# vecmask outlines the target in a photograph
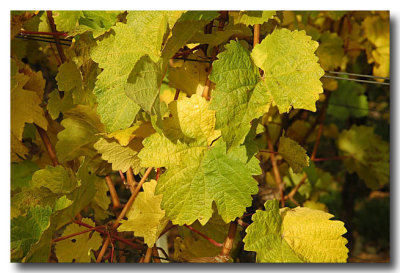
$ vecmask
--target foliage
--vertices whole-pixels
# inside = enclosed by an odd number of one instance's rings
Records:
[[[389,88],[381,83],[389,77],[390,59],[389,14],[382,11],[54,11],[11,12],[11,127],[11,262],[131,262],[148,261],[150,253],[155,263],[163,255],[160,246],[168,255],[165,260],[184,262],[343,263],[363,256],[363,248],[387,253],[389,248],[388,233],[374,238],[379,229],[368,228],[368,211],[378,211],[372,220],[387,230],[389,215],[388,203],[371,201],[375,195],[387,197],[389,193],[389,131],[390,127]],[[356,83],[349,72],[379,77]]]

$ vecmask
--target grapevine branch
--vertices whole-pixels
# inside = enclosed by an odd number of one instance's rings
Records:
[[[237,223],[238,222],[234,221],[230,223],[228,234],[224,242],[223,247],[220,254],[223,256],[229,256],[231,249],[232,251],[233,245],[233,244],[237,229]]]
[[[105,177],[108,188],[109,188],[110,194],[112,201],[114,210],[115,209],[117,209],[121,207],[121,203],[120,202],[115,188],[113,182],[108,174],[106,177]]]
[[[54,38],[56,42],[56,46],[62,62],[65,63],[66,61],[66,57],[64,53],[63,49],[60,43],[60,39],[59,36],[61,35],[53,35]],[[51,27],[52,33],[57,33],[56,27],[54,21],[52,14],[52,11],[47,11],[47,15],[50,27]]]
[[[154,248],[148,248],[146,252],[145,257],[143,261],[143,263],[149,263],[151,259],[152,253],[152,249]]]
[[[54,166],[60,165],[57,158],[56,153],[51,143],[46,131],[35,124],[34,124],[42,140],[49,155],[52,161],[53,165]]]
[[[89,228],[85,230],[71,234],[52,240],[52,243],[54,243],[68,239],[72,237],[73,237],[92,231],[96,231],[98,229],[105,228],[105,226],[97,226],[95,227]]]
[[[132,168],[130,166],[127,172],[127,181],[130,188],[131,193],[132,195],[137,184],[137,182],[135,180]]]
[[[160,257],[159,256],[158,251],[156,246],[155,246],[153,247],[152,248],[152,254],[154,263],[161,263]]]
[[[269,151],[271,151],[270,156],[271,161],[273,169],[274,177],[279,189],[280,195],[281,205],[283,208],[285,203],[284,203],[283,184],[281,178],[276,160],[275,154],[272,141],[268,131],[267,127],[265,127],[265,131],[267,140],[268,146]]]
[[[216,58],[216,56],[219,50],[219,47],[217,46],[216,45],[213,49],[211,60],[210,69],[209,67],[208,74],[206,80],[205,86],[203,91],[202,96],[208,100],[210,99],[210,90],[211,82],[209,79],[209,77],[212,71],[212,63]],[[226,21],[229,17],[228,16],[228,12],[226,11],[220,11],[221,15],[219,20],[218,31],[222,31]]]
[[[143,184],[151,172],[153,168],[149,167],[146,171],[138,185],[135,189],[134,193],[131,196],[121,212],[113,224],[111,228],[115,230],[119,225],[120,220],[125,216],[129,208],[133,203],[141,188]],[[106,250],[108,247],[111,241],[110,237],[108,236],[104,242],[96,261],[98,264],[102,260]]]

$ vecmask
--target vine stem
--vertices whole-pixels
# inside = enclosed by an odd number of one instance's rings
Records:
[[[228,234],[224,242],[223,247],[220,254],[224,256],[228,256],[229,255],[232,248],[233,248],[233,244],[237,229],[237,223],[238,222],[234,221],[230,223]]]
[[[205,239],[214,245],[218,247],[223,247],[223,244],[217,242],[211,238],[197,230],[192,227],[185,224],[184,226],[194,232],[198,234]]]
[[[219,47],[217,46],[216,45],[213,49],[211,60],[210,69],[209,67],[208,74],[206,80],[205,87],[204,87],[202,95],[206,100],[210,100],[210,90],[211,82],[209,78],[210,75],[212,71],[212,63],[216,58],[216,56],[219,50]],[[226,21],[229,18],[228,11],[220,11],[221,14],[218,27],[218,31],[222,31]]]
[[[273,169],[274,176],[279,189],[280,195],[281,206],[284,207],[285,203],[284,203],[283,184],[281,178],[276,160],[275,154],[272,141],[268,131],[267,127],[264,128],[267,130],[265,130],[268,146],[269,151],[271,151],[270,156],[271,161]]]
[[[318,158],[314,158],[313,161],[316,162],[328,161],[335,160],[342,160],[347,158],[351,158],[351,156],[332,156],[334,157]]]
[[[49,155],[52,161],[53,165],[54,166],[60,165],[57,158],[56,153],[51,143],[46,131],[40,127],[35,124],[34,124],[42,140]]]
[[[126,174],[127,174],[127,181],[130,188],[131,193],[132,195],[136,187],[137,183],[134,177],[133,171],[131,167],[129,167],[129,168]]]
[[[72,237],[73,237],[92,231],[94,231],[101,228],[105,228],[105,226],[98,226],[90,228],[89,228],[80,232],[78,232],[61,237],[60,237],[56,239],[52,240],[52,243],[54,243],[68,239]]]
[[[119,225],[120,220],[125,216],[128,210],[133,203],[141,188],[143,184],[151,172],[153,168],[149,167],[146,171],[138,185],[135,189],[134,193],[131,196],[128,201],[123,208],[123,209],[113,224],[111,228],[115,230]],[[108,247],[111,241],[110,237],[106,237],[108,238],[103,242],[103,245],[98,256],[96,260],[97,263],[101,262],[106,250]]]
[[[120,202],[114,185],[112,180],[111,179],[109,175],[108,174],[105,178],[106,182],[110,192],[111,200],[112,198],[113,208],[116,209],[117,209],[121,207],[121,203]]]
[[[56,47],[61,59],[62,63],[65,63],[66,61],[66,57],[64,53],[63,49],[60,43],[59,36],[61,35],[55,35],[53,34],[53,36],[56,42]],[[54,21],[52,14],[52,11],[47,11],[47,15],[50,27],[53,33],[57,33],[56,27]]]
[[[152,249],[154,248],[149,248],[146,250],[146,254],[145,257],[143,261],[143,263],[149,263],[151,259],[152,255]]]
[[[158,251],[156,246],[152,247],[152,254],[154,263],[161,263],[161,259],[160,261]]]
[[[260,24],[255,24],[254,27],[254,31],[253,46],[254,48],[258,43],[259,45],[260,39]]]

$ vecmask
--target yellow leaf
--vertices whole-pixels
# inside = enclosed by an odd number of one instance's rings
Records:
[[[128,212],[127,215],[128,220],[121,220],[121,224],[118,229],[118,231],[133,231],[136,236],[143,237],[146,244],[150,247],[152,247],[167,224],[169,220],[165,216],[165,211],[161,209],[160,205],[162,199],[162,195],[156,195],[154,194],[157,183],[154,179],[142,185],[144,191],[139,193],[134,203]]]

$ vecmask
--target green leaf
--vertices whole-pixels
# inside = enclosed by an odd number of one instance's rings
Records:
[[[339,80],[338,87],[336,91],[332,92],[327,110],[327,113],[338,119],[342,120],[346,120],[350,116],[359,118],[368,115],[368,111],[369,107],[368,103],[367,96],[363,95],[366,89],[363,85],[350,81],[343,80]]]
[[[167,24],[167,11],[133,11],[128,14],[126,24],[118,23],[112,29],[113,31],[98,43],[91,51],[91,57],[103,70],[97,78],[96,86],[94,92],[97,98],[98,106],[98,112],[109,133],[120,129],[125,129],[131,125],[140,107],[126,96],[125,91],[127,80],[133,68],[142,56],[148,55],[152,61],[157,62],[161,54],[161,47],[166,30]]]
[[[136,198],[131,208],[128,210],[127,215],[128,220],[121,220],[121,224],[118,228],[118,231],[133,231],[136,237],[144,237],[144,241],[149,247],[153,247],[159,236],[169,221],[165,216],[165,211],[160,208],[162,197],[162,195],[155,195],[155,190],[157,183],[155,180],[151,180],[151,181],[143,184],[143,192],[140,192]]]
[[[11,163],[11,169],[10,173],[11,181],[11,190],[14,190],[18,188],[22,188],[28,186],[29,186],[29,182],[32,178],[33,173],[39,169],[39,166],[35,163],[31,161],[27,160],[26,160],[19,163]]]
[[[97,153],[93,147],[93,145],[100,137],[97,135],[105,131],[103,124],[100,121],[98,116],[91,107],[80,105],[65,113],[65,119],[60,123],[65,129],[57,134],[58,141],[55,147],[57,156],[60,162],[64,162],[75,159],[79,156],[85,155],[91,157],[97,154]]]
[[[50,216],[52,212],[51,208],[47,206],[45,207],[36,206],[31,208],[28,212],[26,216],[22,216],[15,218],[11,220],[11,258],[13,261],[13,253],[17,254],[18,261],[27,254],[32,245],[36,243],[40,238],[42,233],[49,225]],[[23,252],[18,255],[18,251]]]
[[[262,23],[266,22],[274,17],[276,13],[275,11],[248,11],[232,12],[232,10],[229,14],[233,16],[234,20],[234,24],[238,24],[241,23],[247,25],[264,24]]]
[[[96,193],[96,189],[93,181],[96,179],[96,175],[90,173],[87,168],[87,162],[84,162],[79,169],[76,175],[81,185],[66,197],[73,201],[69,206],[61,210],[55,211],[50,218],[50,224],[46,230],[42,234],[38,242],[33,245],[22,262],[47,262],[51,249],[53,236],[54,232],[70,222],[83,208],[87,206],[94,197]]]
[[[58,31],[62,31],[67,32],[72,36],[78,35],[87,32],[93,32],[94,39],[103,34],[108,30],[115,24],[117,20],[117,16],[122,12],[119,11],[54,11],[53,15],[56,26]]]
[[[139,60],[131,72],[127,80],[127,84],[125,88],[126,95],[142,108],[147,113],[151,115],[157,115],[157,117],[161,119],[162,115],[166,112],[166,107],[165,103],[160,101],[160,87],[163,75],[161,70],[160,63],[153,62],[147,54]]]
[[[289,262],[329,263],[346,262],[348,250],[346,247],[347,240],[342,235],[347,232],[343,222],[328,220],[334,216],[319,210],[315,210],[303,207],[298,207],[293,209],[285,208],[279,210],[278,202],[275,200],[265,202],[265,211],[258,210],[252,217],[253,222],[246,230],[247,235],[244,239],[245,246],[244,250],[257,252],[257,262]]]
[[[350,173],[356,172],[360,178],[364,180],[367,186],[372,189],[378,189],[389,182],[390,170],[390,150],[389,143],[382,140],[380,136],[376,135],[373,127],[361,126],[353,125],[349,130],[345,130],[339,135],[338,142],[338,148],[342,151],[344,156],[350,156],[342,161]]]
[[[40,105],[42,102],[41,98],[38,95],[35,90],[25,89],[25,87],[28,82],[30,77],[21,73],[17,73],[11,80],[11,113],[10,111],[12,121],[11,126],[11,132],[18,140],[22,140],[22,136],[25,124],[26,123],[34,123],[45,130],[47,130],[48,123],[44,115],[44,112]]]
[[[50,189],[53,193],[60,194],[65,194],[70,192],[77,187],[77,182],[74,173],[69,169],[65,169],[63,166],[59,165],[55,167],[51,166],[46,166],[46,168],[37,171],[33,174],[32,179],[31,185],[34,187],[44,187]]]
[[[314,53],[318,46],[318,43],[314,41],[302,31],[291,31],[287,29],[276,29],[259,44],[254,47],[251,55],[256,65],[264,71],[264,81],[268,90],[271,94],[274,104],[276,104],[280,113],[288,112],[292,107],[296,109],[303,109],[312,111],[316,111],[315,103],[319,98],[319,94],[323,92],[322,85],[320,79],[324,72],[318,63],[318,59]]]
[[[91,261],[91,252],[92,250],[96,251],[102,244],[102,239],[98,232],[88,232],[57,242],[55,246],[55,252],[57,256],[58,262],[63,263],[69,263],[73,262],[78,263],[87,263]],[[73,223],[68,225],[62,234],[61,237],[76,233],[87,230],[87,227],[80,226],[77,224]],[[89,218],[83,218],[81,222],[95,227],[95,223]]]
[[[278,153],[282,155],[282,156],[289,164],[295,173],[299,173],[303,171],[303,168],[309,166],[309,158],[307,155],[306,150],[295,141],[289,138],[282,136],[281,136],[279,140],[279,142]]]
[[[252,120],[258,118],[268,111],[271,100],[265,84],[259,80],[261,80],[258,69],[253,63],[248,52],[239,42],[232,41],[226,46],[226,50],[218,55],[218,60],[213,63],[213,69],[210,78],[216,85],[216,89],[213,93],[210,109],[216,110],[216,128],[221,130],[223,139],[226,141],[228,149],[232,147],[240,145],[244,140],[250,129]]]
[[[162,51],[162,55],[163,59],[167,60],[171,58],[180,48],[184,46],[195,33],[203,28],[207,24],[220,15],[217,11],[185,11],[180,17],[173,25],[173,28],[170,23],[170,26],[172,34],[169,38],[165,44]]]
[[[126,172],[131,166],[136,175],[140,170],[140,160],[137,155],[141,147],[141,145],[135,141],[130,145],[124,147],[115,141],[105,139],[101,138],[94,144],[94,148],[101,154],[102,159],[112,164],[112,169],[115,171],[119,171]]]
[[[257,164],[257,160],[252,160],[246,164],[247,158],[245,149],[242,147],[237,151],[227,154],[225,145],[222,141],[218,145],[205,152],[196,156],[192,155],[182,158],[180,165],[169,169],[159,179],[156,191],[157,194],[163,194],[163,198],[161,207],[166,210],[166,215],[175,224],[181,225],[193,223],[197,218],[203,226],[208,221],[212,214],[212,201],[216,203],[219,213],[224,221],[228,222],[243,214],[246,208],[251,205],[252,195],[258,193],[257,181],[253,179],[252,175],[259,174],[259,167],[255,168]]]

